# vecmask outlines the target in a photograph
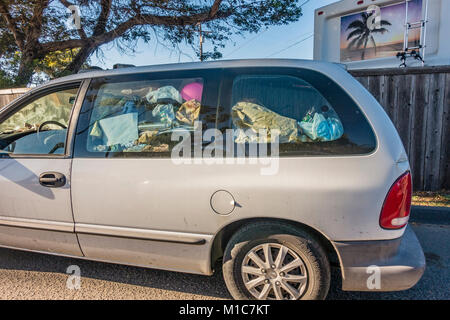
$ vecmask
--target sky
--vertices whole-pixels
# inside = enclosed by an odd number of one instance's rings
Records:
[[[336,0],[303,0],[303,15],[298,22],[283,26],[273,26],[266,30],[262,30],[257,34],[247,34],[244,36],[233,36],[231,41],[227,42],[225,48],[221,49],[224,59],[265,58],[286,58],[313,59],[314,10],[331,3],[336,2]],[[198,61],[198,59],[190,46],[180,46],[182,54],[175,50],[169,50],[153,41],[147,44],[140,41],[137,46],[135,55],[126,54],[122,54],[110,44],[102,47],[104,53],[104,57],[98,57],[94,54],[91,58],[91,65],[97,66],[110,69],[115,63],[132,64],[137,66],[146,65],[185,62]],[[209,50],[207,42],[204,45],[205,50]]]

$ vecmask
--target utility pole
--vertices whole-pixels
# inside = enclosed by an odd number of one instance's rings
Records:
[[[199,38],[199,49],[200,61],[204,61],[203,50],[203,34],[207,34],[213,32],[211,31],[203,31],[202,29],[202,25],[200,22],[196,25],[198,26]]]
[[[199,33],[199,47],[200,57],[200,61],[203,61],[203,40],[202,27],[201,23],[198,23]]]

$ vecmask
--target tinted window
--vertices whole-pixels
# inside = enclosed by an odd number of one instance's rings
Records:
[[[338,85],[322,74],[313,71],[305,70],[270,68],[245,68],[232,70],[228,76],[229,100],[225,98],[223,102],[226,107],[221,116],[221,129],[228,128],[257,131],[261,129],[267,130],[269,135],[271,130],[277,129],[279,133],[279,149],[280,155],[310,155],[363,154],[372,152],[376,145],[375,137],[371,128],[361,111],[355,103]],[[255,142],[248,135],[236,136],[234,142],[239,144]]]

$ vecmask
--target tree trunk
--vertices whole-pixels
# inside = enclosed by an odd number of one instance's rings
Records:
[[[29,55],[25,52],[22,57],[17,75],[14,80],[14,84],[17,86],[23,87],[28,85],[31,82],[34,71],[33,61],[33,57]]]
[[[361,60],[365,60],[365,54],[367,47],[368,39],[366,39],[364,45],[363,52],[362,50]]]

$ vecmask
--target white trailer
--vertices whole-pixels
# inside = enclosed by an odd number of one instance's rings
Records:
[[[404,62],[406,66],[421,66],[450,65],[450,0],[343,0],[315,10],[314,59],[347,64],[348,69],[384,68],[398,67]]]

